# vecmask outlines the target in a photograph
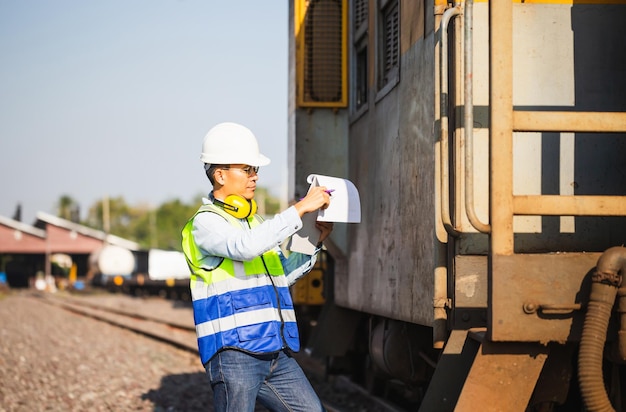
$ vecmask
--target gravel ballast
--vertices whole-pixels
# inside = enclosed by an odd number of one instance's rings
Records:
[[[120,327],[66,310],[27,290],[0,291],[0,412],[63,411],[127,411],[210,412],[214,411],[210,386],[196,351],[184,350]],[[318,363],[303,356],[299,361],[306,363],[309,377],[318,394],[333,405],[330,411],[382,412],[397,409],[384,407],[340,379],[324,379]],[[183,307],[164,300],[143,300],[122,295],[105,294],[100,296],[82,297],[100,305],[147,310],[153,315],[162,318],[175,318],[182,323],[193,322],[191,307]],[[265,408],[257,404],[256,412],[267,412]]]
[[[0,297],[0,411],[204,411],[212,411],[210,387],[197,355],[158,342],[130,331],[72,313],[55,306],[51,306],[25,293],[11,293]]]

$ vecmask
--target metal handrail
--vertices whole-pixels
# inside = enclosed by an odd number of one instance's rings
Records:
[[[457,5],[444,11],[441,21],[440,29],[441,37],[441,63],[440,68],[441,72],[440,83],[441,105],[440,151],[441,173],[440,181],[441,197],[441,216],[443,224],[447,232],[453,236],[458,236],[460,233],[458,229],[454,227],[450,214],[449,181],[449,144],[448,135],[449,131],[448,106],[449,101],[448,82],[448,38],[447,33],[448,25],[452,18],[462,13],[461,6]]]
[[[465,73],[464,78],[464,120],[465,140],[464,144],[465,156],[465,204],[466,214],[471,225],[480,232],[485,233],[491,233],[491,226],[483,222],[477,217],[474,206],[474,194],[473,141],[473,0],[466,0],[464,18],[464,69]]]

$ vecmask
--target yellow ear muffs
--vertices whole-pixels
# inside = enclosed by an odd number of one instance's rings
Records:
[[[246,218],[255,214],[257,210],[257,205],[254,199],[248,200],[241,196],[237,195],[230,195],[226,197],[224,202],[217,201],[217,203],[221,204],[226,212],[239,219]]]

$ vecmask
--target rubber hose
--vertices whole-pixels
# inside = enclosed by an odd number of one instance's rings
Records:
[[[615,411],[609,400],[605,389],[602,372],[603,352],[609,320],[617,290],[614,286],[593,282],[590,302],[589,302],[581,339],[579,355],[579,381],[582,397],[589,412],[596,412]],[[597,301],[593,300],[595,294],[607,298]]]
[[[602,370],[604,348],[608,326],[618,289],[622,281],[622,275],[625,271],[626,265],[626,247],[614,247],[605,251],[600,257],[596,266],[596,271],[592,277],[591,289],[588,307],[584,322],[579,352],[579,381],[582,398],[588,411],[595,412],[615,411],[610,402],[604,384]]]

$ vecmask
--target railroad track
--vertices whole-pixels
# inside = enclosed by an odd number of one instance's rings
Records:
[[[180,316],[171,317],[162,311],[154,310],[157,306],[163,307],[163,299],[147,300],[131,300],[110,298],[106,299],[93,299],[88,296],[74,296],[66,294],[58,294],[40,293],[36,292],[32,295],[48,304],[56,306],[80,315],[90,317],[146,336],[187,351],[197,354],[197,345],[195,328],[189,307],[188,316]],[[380,399],[372,396],[359,386],[353,383],[345,377],[337,377],[334,384],[342,389],[324,390],[318,391],[327,412],[371,411],[382,412],[403,412]],[[317,362],[305,355],[296,354],[296,358],[307,374],[316,376],[318,381],[325,379],[323,367]],[[361,406],[356,407],[353,402],[349,407],[336,406],[337,391],[342,391],[341,398],[345,397],[347,392],[352,397],[359,399],[358,405],[369,405],[365,407]]]
[[[54,305],[81,315],[86,316],[124,328],[128,329],[179,348],[197,353],[197,345],[195,328],[192,321],[187,323],[171,319],[167,319],[150,313],[149,308],[141,310],[136,307],[115,306],[99,303],[83,298],[79,298],[66,295],[37,294],[36,296],[43,299],[46,303]]]

